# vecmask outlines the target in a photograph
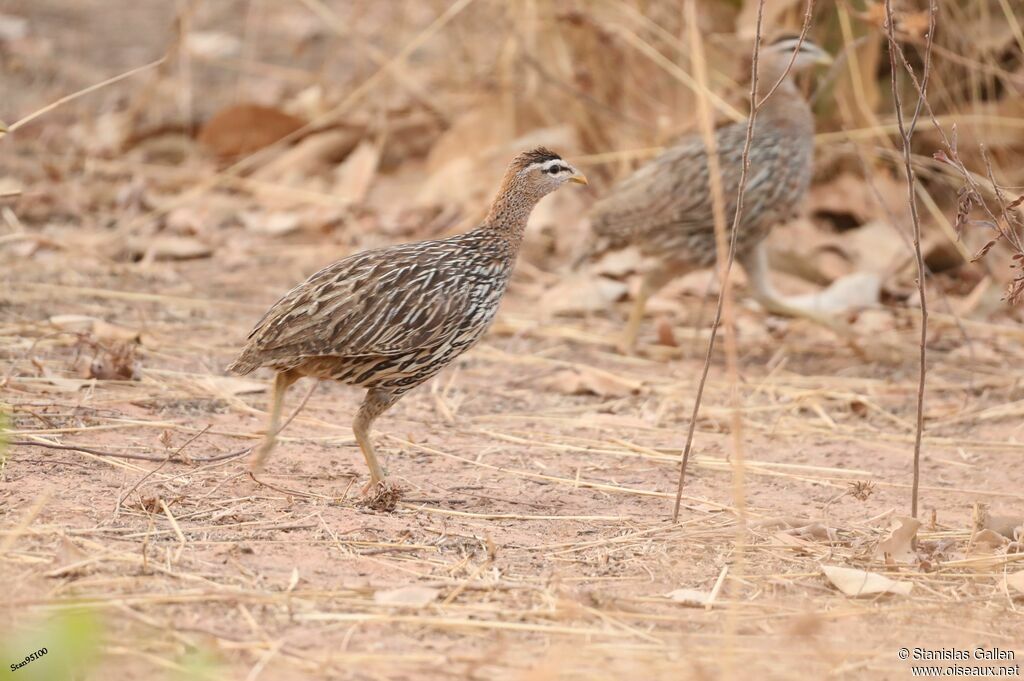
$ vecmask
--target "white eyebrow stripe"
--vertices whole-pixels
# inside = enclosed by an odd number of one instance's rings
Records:
[[[567,162],[562,159],[551,159],[546,161],[532,164],[526,167],[525,170],[530,170],[535,168],[539,168],[543,170],[546,170],[554,166],[562,166],[566,170],[571,172],[573,169]]]

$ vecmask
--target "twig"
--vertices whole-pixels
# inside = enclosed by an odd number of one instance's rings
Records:
[[[750,160],[750,156],[756,113],[765,100],[757,101],[758,65],[764,5],[764,0],[759,1],[758,11],[752,60],[750,99],[750,114],[747,121],[746,136],[742,156],[741,172],[738,185],[736,209],[733,218],[728,253],[720,278],[720,289],[713,323],[688,429],[681,462],[673,515],[673,521],[677,521],[680,508],[687,467],[691,453],[697,420],[708,375],[719,325],[721,321],[726,294],[729,289],[729,277],[735,257],[735,248],[742,214]],[[810,20],[813,10],[814,0],[808,0],[803,27],[799,39],[802,43],[810,27]],[[793,62],[791,61],[782,77],[786,78]]]
[[[165,62],[165,56],[159,59],[78,91],[65,96],[7,126],[0,125],[0,140],[7,134],[12,133],[36,119],[63,105],[81,97],[147,70],[154,68]]]
[[[207,425],[200,431],[190,438],[174,451],[168,454],[160,465],[149,471],[132,486],[117,502],[117,507],[120,507],[129,496],[133,492],[147,479],[159,471],[173,458],[179,456],[186,447],[208,431],[211,426]]]
[[[175,459],[164,456],[156,456],[141,454],[110,452],[77,445],[69,445],[27,440],[13,440],[8,443],[13,446],[38,447],[68,451],[76,451],[103,457],[119,458],[135,460],[162,462]],[[208,463],[221,461],[246,455],[254,448],[248,447],[243,449],[223,454],[202,458],[190,457],[186,460],[181,458],[181,462]]]
[[[905,122],[902,100],[897,80],[898,72],[898,59],[902,59],[902,53],[897,46],[894,31],[894,19],[891,0],[885,0],[886,24],[891,72],[891,87],[903,153],[908,189],[908,197],[913,229],[913,243],[917,265],[918,287],[921,309],[920,347],[915,441],[913,459],[913,476],[911,497],[911,516],[917,519],[920,470],[920,456],[922,447],[924,402],[927,368],[928,313],[925,276],[925,267],[921,244],[921,228],[917,206],[916,177],[912,162],[911,141],[921,113],[926,103],[927,88],[931,67],[931,50],[934,37],[937,8],[935,0],[930,0],[928,9],[929,27],[926,38],[923,73],[918,90],[918,98],[909,126]],[[906,69],[913,74],[908,64]]]

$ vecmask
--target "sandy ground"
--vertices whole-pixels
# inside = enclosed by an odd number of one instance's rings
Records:
[[[625,358],[604,347],[625,310],[595,320],[530,321],[530,301],[513,293],[494,333],[453,368],[405,399],[380,422],[377,435],[390,475],[407,490],[395,512],[373,512],[359,501],[366,470],[347,426],[361,395],[349,387],[323,383],[287,432],[259,484],[247,477],[244,458],[182,463],[248,448],[261,431],[266,397],[258,385],[219,376],[262,306],[325,255],[316,246],[296,244],[280,267],[268,269],[259,251],[226,268],[209,259],[169,265],[68,267],[68,253],[14,267],[6,275],[2,333],[9,363],[3,396],[13,408],[12,436],[161,458],[178,453],[168,464],[24,446],[10,448],[0,488],[6,531],[9,623],[28,622],[61,603],[86,603],[99,609],[112,642],[108,660],[127,678],[151,678],[155,666],[173,667],[188,648],[208,650],[234,678],[423,678],[623,678],[642,673],[665,678],[715,678],[730,665],[766,677],[908,678],[898,647],[1015,646],[1021,623],[1001,573],[1014,571],[1016,555],[968,560],[973,503],[986,502],[999,514],[1020,509],[1019,378],[1001,370],[1005,356],[970,361],[940,320],[936,325],[921,492],[925,563],[888,568],[871,554],[895,515],[907,514],[916,381],[911,327],[891,337],[904,359],[864,362],[814,326],[777,320],[771,336],[760,313],[741,308],[741,328],[763,330],[744,339],[740,390],[749,534],[738,549],[733,476],[723,455],[730,450],[728,384],[717,360],[696,435],[696,455],[677,524],[671,521],[677,464],[700,362],[694,359]],[[95,351],[49,321],[70,314],[95,315],[141,332],[136,381],[73,381]],[[867,568],[916,585],[910,597],[845,598],[823,579],[821,565]],[[617,380],[625,387],[611,395],[564,395],[565,371]],[[977,355],[993,345],[1019,350],[1020,330],[992,325],[983,339],[972,329]],[[727,564],[730,569],[710,608],[675,602],[665,595],[683,587],[709,594]],[[779,519],[830,530],[785,533]],[[847,493],[854,481],[874,485],[864,502]],[[308,388],[302,382],[291,390],[289,405],[296,405]]]

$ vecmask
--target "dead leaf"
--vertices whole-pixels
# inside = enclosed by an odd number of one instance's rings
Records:
[[[201,128],[197,138],[200,144],[211,153],[223,159],[252,153],[270,145],[301,128],[305,125],[305,121],[277,109],[255,104],[237,104],[223,108],[212,116]]]
[[[136,345],[127,343],[117,343],[109,348],[103,347],[89,365],[87,377],[102,380],[127,380],[136,381],[141,379],[141,364],[136,358]]]
[[[623,298],[628,290],[628,286],[623,282],[605,277],[581,273],[568,276],[542,294],[540,304],[545,315],[551,315],[606,311],[617,301]]]
[[[619,250],[611,251],[601,256],[599,260],[595,262],[592,268],[594,273],[616,278],[621,278],[632,273],[641,271],[644,259],[638,249],[633,246]]]
[[[894,526],[889,535],[876,546],[875,556],[884,558],[888,564],[890,561],[908,563],[916,562],[917,556],[913,549],[912,544],[921,525],[919,520],[908,517],[893,517]]]
[[[1024,524],[1024,517],[1020,516],[1013,516],[991,515],[986,513],[983,524],[983,529],[990,530],[999,534],[1011,540],[1015,539],[1015,531]]]
[[[1006,580],[1007,584],[1019,592],[1024,593],[1024,571],[1020,571],[1006,576]]]
[[[201,376],[196,383],[204,388],[211,394],[217,396],[229,395],[233,396],[263,392],[268,388],[265,382],[234,376],[211,376]]]
[[[344,159],[356,146],[364,135],[364,130],[359,126],[336,130],[329,130],[306,137],[292,147],[284,150],[253,173],[252,177],[257,180],[291,185],[305,183],[306,178],[317,173],[329,171],[333,165]]]
[[[21,195],[24,190],[24,184],[15,178],[7,176],[0,177],[0,197],[11,197]],[[2,122],[0,122],[0,130],[2,130],[3,126]]]
[[[666,594],[665,597],[689,607],[704,607],[711,601],[711,593],[693,589],[682,588],[674,590]]]
[[[216,31],[189,31],[185,38],[185,46],[189,53],[194,56],[209,59],[216,59],[234,56],[240,52],[242,41],[233,35]]]
[[[885,593],[889,593],[907,596],[912,592],[913,583],[896,581],[882,575],[858,569],[823,565],[821,568],[827,579],[847,597],[858,597]]]
[[[976,533],[972,538],[972,545],[975,550],[971,553],[980,553],[987,554],[992,552],[1008,543],[1007,538],[1001,534],[990,529],[985,529]]]
[[[642,382],[617,376],[606,372],[593,370],[567,369],[559,371],[542,381],[542,386],[560,393],[570,395],[596,395],[600,397],[621,397],[639,393],[643,386]]]
[[[668,319],[659,316],[656,322],[656,335],[658,344],[669,347],[678,347],[678,343],[673,330],[673,326]]]
[[[49,320],[50,324],[62,330],[77,333],[90,334],[96,339],[102,341],[110,341],[126,343],[142,343],[142,331],[112,323],[91,316],[70,314],[52,316]]]
[[[290,212],[272,212],[244,211],[239,214],[239,218],[247,230],[259,234],[271,236],[282,236],[297,231],[301,225],[301,219],[298,214]]]
[[[129,241],[126,247],[127,252],[130,257],[140,259],[144,262],[185,260],[209,257],[213,252],[212,248],[198,239],[191,237],[165,235],[149,239],[140,239]]]
[[[336,170],[335,194],[341,198],[356,203],[360,203],[364,201],[376,175],[381,156],[380,146],[365,140],[356,147]]]
[[[440,596],[440,590],[433,588],[413,585],[389,590],[378,591],[374,592],[374,602],[379,604],[412,607],[423,607],[435,601]]]

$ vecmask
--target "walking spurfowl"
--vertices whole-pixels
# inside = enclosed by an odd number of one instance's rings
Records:
[[[286,389],[302,376],[335,380],[369,389],[353,421],[353,432],[371,473],[370,487],[382,485],[385,477],[369,436],[372,422],[400,399],[402,395],[431,378],[481,339],[494,318],[509,282],[530,213],[538,200],[569,182],[587,184],[586,177],[558,155],[542,147],[515,156],[483,223],[469,232],[444,239],[405,244],[358,253],[321,269],[274,304],[249,334],[247,345],[228,369],[242,375],[264,366],[276,370],[268,430],[252,459],[251,469],[258,472],[274,447]]]
[[[647,299],[672,279],[693,270],[712,266],[717,258],[707,152],[701,135],[689,135],[620,182],[591,210],[591,223],[595,238],[589,257],[635,245],[656,264],[643,275],[642,283],[619,347],[627,352],[634,347]],[[786,36],[762,49],[759,66],[760,97],[764,97],[780,78],[784,80],[758,110],[749,156],[750,162],[735,254],[747,273],[755,299],[770,312],[811,318],[836,329],[837,325],[813,311],[800,309],[785,301],[769,284],[764,240],[775,225],[792,217],[807,191],[813,168],[814,119],[809,105],[792,80],[792,74],[832,60],[826,52],[810,42]],[[747,121],[740,121],[715,130],[727,226],[730,230],[736,207]]]

